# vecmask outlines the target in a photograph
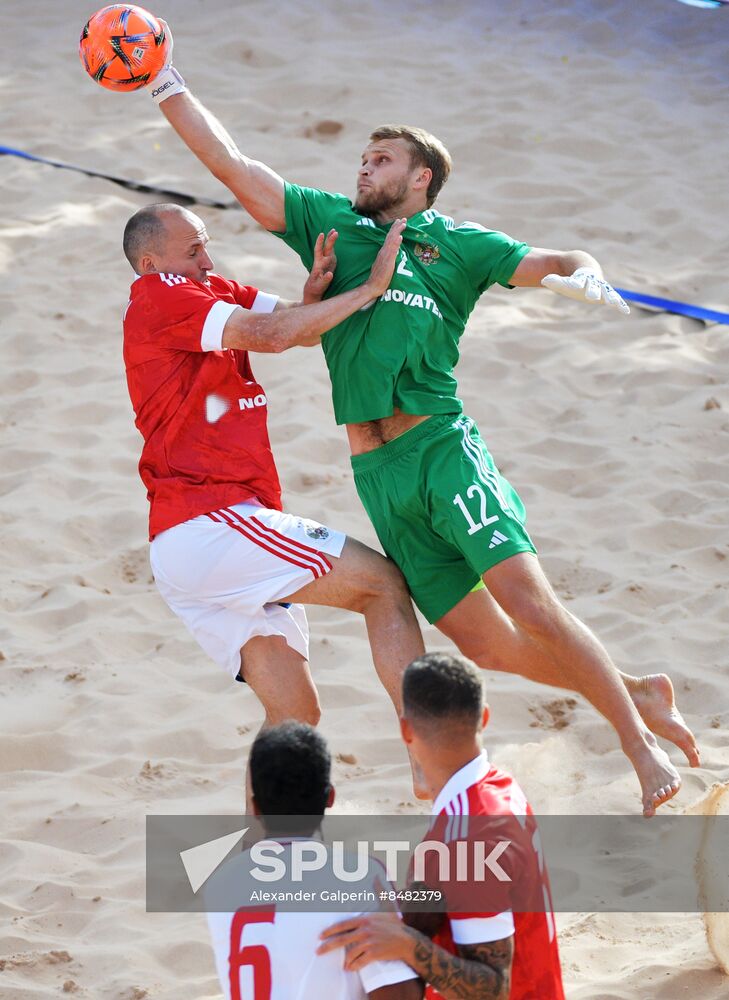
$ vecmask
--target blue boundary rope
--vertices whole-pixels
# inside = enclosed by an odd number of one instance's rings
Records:
[[[720,312],[706,309],[702,307],[631,291],[626,289],[616,288],[615,290],[626,300],[662,311],[682,315],[701,320],[708,323],[716,323],[729,324],[729,313]]]
[[[108,180],[124,188],[141,192],[160,194],[168,198],[186,205],[199,204],[204,206],[222,209],[239,208],[238,202],[223,202],[203,197],[194,196],[186,193],[131,180],[114,175],[89,169],[39,156],[11,147],[0,145],[0,155],[8,155],[13,156],[63,169],[79,172],[91,177],[96,177]]]
[[[52,166],[58,168],[72,170],[93,177],[103,178],[128,189],[148,193],[160,194],[184,204],[196,204],[223,209],[236,209],[240,207],[237,202],[223,202],[143,183],[53,160],[10,147],[0,145],[0,155],[10,155]],[[683,315],[710,323],[729,324],[729,313],[715,311],[669,299],[651,296],[621,288],[615,289],[626,300],[661,311]]]

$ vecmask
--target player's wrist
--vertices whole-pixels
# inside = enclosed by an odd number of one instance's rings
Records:
[[[384,293],[376,282],[372,278],[368,278],[358,289],[365,302],[373,301],[380,297]]]
[[[170,97],[185,92],[187,89],[184,78],[181,75],[172,65],[168,65],[148,84],[146,85],[145,89],[158,104]]]

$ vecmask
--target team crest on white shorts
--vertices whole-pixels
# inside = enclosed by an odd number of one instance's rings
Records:
[[[303,527],[307,535],[313,539],[325,539],[329,537],[329,529],[321,525],[311,521],[300,520],[299,523],[301,527]]]

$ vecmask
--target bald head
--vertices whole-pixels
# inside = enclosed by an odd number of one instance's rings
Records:
[[[142,274],[156,271],[180,274],[198,281],[206,280],[207,272],[212,269],[212,263],[205,250],[208,238],[204,222],[189,210],[175,204],[164,203],[147,206],[135,213],[126,224],[123,237],[123,247],[126,258],[137,273]]]

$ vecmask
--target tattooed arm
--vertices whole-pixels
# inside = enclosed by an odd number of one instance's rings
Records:
[[[511,967],[513,950],[513,937],[486,943],[467,945],[457,945],[458,955],[452,955],[412,928],[407,928],[413,942],[412,956],[403,959],[428,983],[435,987],[446,1000],[508,1000],[510,993]]]
[[[341,946],[346,948],[345,969],[356,971],[374,960],[401,960],[407,963],[422,979],[436,988],[446,1000],[509,1000],[510,989],[513,937],[473,945],[457,945],[458,955],[451,954],[414,928],[406,926],[397,915],[376,913],[342,921],[325,930],[322,935],[324,942],[318,949],[319,955]]]

